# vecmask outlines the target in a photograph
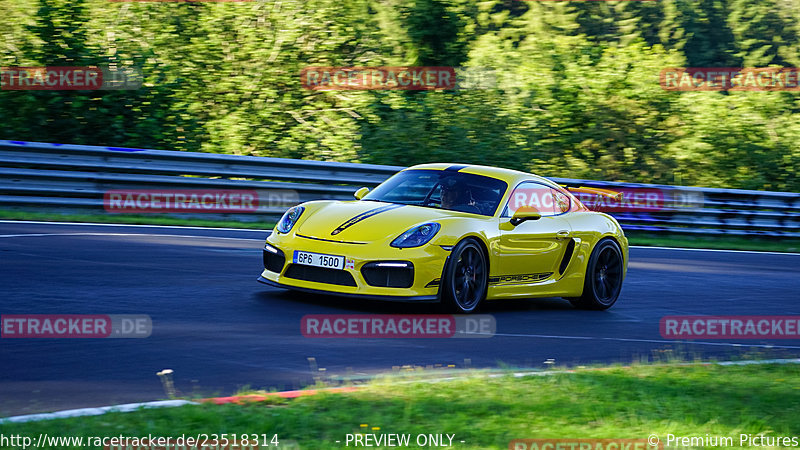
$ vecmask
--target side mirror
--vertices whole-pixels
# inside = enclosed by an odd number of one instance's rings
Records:
[[[369,192],[369,188],[365,187],[361,187],[353,194],[355,198],[355,199],[360,200]]]
[[[510,225],[516,226],[528,220],[537,220],[541,218],[541,213],[534,207],[522,207],[515,211],[510,221]]]

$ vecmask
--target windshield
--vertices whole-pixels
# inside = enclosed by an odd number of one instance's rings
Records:
[[[492,216],[496,211],[501,199],[507,188],[507,184],[503,181],[484,176],[445,170],[415,169],[400,172],[388,180],[364,197],[364,200],[371,200],[402,204],[422,206]]]

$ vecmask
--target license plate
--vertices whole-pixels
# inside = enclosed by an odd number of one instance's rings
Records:
[[[345,266],[345,256],[338,256],[300,251],[294,250],[293,263],[297,264],[334,269],[338,269],[343,270]]]

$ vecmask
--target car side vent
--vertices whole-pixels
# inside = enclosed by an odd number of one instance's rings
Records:
[[[574,253],[575,243],[574,239],[570,239],[568,243],[567,242],[567,247],[564,255],[559,267],[559,275],[563,274],[568,266],[571,259]]]

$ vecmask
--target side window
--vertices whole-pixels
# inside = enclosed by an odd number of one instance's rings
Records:
[[[553,194],[555,201],[555,209],[557,212],[557,214],[564,213],[570,211],[571,204],[569,196],[563,192],[555,189],[553,189]]]
[[[442,188],[441,184],[437,184],[434,189],[434,190],[430,195],[430,197],[429,201],[436,204],[441,204],[442,192]]]
[[[547,186],[533,182],[524,182],[515,188],[510,197],[503,216],[508,217],[512,216],[516,210],[524,206],[530,206],[535,207],[544,216],[551,216],[563,213],[554,196],[554,190]],[[567,206],[569,204],[567,199]]]

